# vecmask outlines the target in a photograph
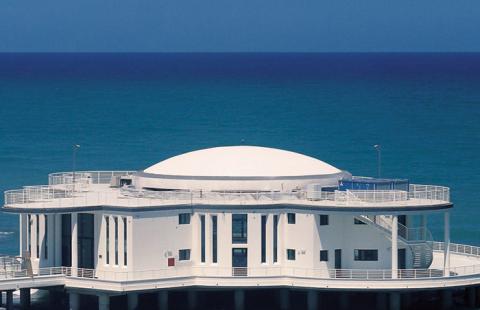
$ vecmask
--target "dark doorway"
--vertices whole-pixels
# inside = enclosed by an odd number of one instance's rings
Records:
[[[71,214],[62,214],[61,217],[62,234],[61,238],[62,250],[62,257],[61,264],[62,266],[71,267],[71,244],[72,240],[71,235]]]
[[[85,268],[92,269],[95,267],[94,264],[94,214],[80,213],[78,215],[78,268]]]
[[[342,253],[341,249],[335,249],[335,269],[342,269],[342,264],[341,251]]]
[[[398,269],[405,269],[406,267],[406,249],[398,249]]]
[[[399,215],[398,218],[398,223],[403,224],[401,225],[406,226],[406,215]]]
[[[232,251],[232,267],[246,267],[248,266],[247,259],[248,257],[246,248],[233,248]]]

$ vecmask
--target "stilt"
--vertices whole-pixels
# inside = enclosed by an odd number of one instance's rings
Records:
[[[480,306],[480,287],[475,287],[476,295],[476,301],[475,306],[478,307]]]
[[[11,291],[6,291],[6,309],[9,310],[13,310],[13,291],[9,290]]]
[[[307,309],[310,310],[317,310],[318,308],[318,292],[314,290],[311,290],[307,291]]]
[[[168,291],[164,290],[158,292],[158,297],[157,295],[158,303],[158,309],[161,310],[168,310]]]
[[[453,302],[452,291],[447,289],[448,290],[443,290],[441,295],[442,297],[442,309],[444,310],[451,309],[453,306]]]
[[[0,307],[2,307],[3,303],[3,293],[4,292],[0,291]]]
[[[339,309],[344,310],[348,310],[349,308],[349,294],[345,292],[341,292],[339,296]]]
[[[189,310],[193,310],[196,309],[197,303],[197,296],[196,291],[192,290],[189,290],[187,294],[188,294],[188,308]]]
[[[134,310],[138,308],[138,293],[129,293],[127,294],[128,310]]]
[[[466,297],[467,306],[470,308],[475,308],[476,304],[476,292],[475,287],[467,287],[466,290],[467,299]]]
[[[402,309],[407,310],[411,308],[412,302],[412,292],[408,292],[403,294],[402,293],[401,300]]]
[[[401,304],[400,293],[396,292],[391,292],[389,298],[389,305],[390,310],[400,310],[401,308]]]
[[[69,295],[69,309],[72,310],[79,310],[80,298],[79,294],[78,293],[70,292]]]
[[[238,289],[234,291],[234,296],[235,310],[244,310],[245,298],[245,291],[241,289]]]
[[[376,295],[376,309],[378,310],[387,309],[387,294],[383,292],[378,292]]]
[[[20,301],[21,309],[28,309],[30,308],[31,298],[30,292],[30,288],[23,288],[21,289],[20,290]]]
[[[98,297],[98,309],[101,310],[109,310],[110,306],[110,298],[108,295],[104,294],[99,294]]]
[[[279,306],[280,310],[289,310],[289,302],[290,304],[289,292],[288,288],[283,288],[278,291],[279,297]]]

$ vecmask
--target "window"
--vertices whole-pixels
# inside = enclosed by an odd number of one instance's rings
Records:
[[[275,264],[278,260],[278,252],[277,254],[278,246],[278,215],[274,215],[273,220],[273,261]]]
[[[123,231],[124,239],[123,237],[124,245],[124,266],[127,266],[127,261],[128,263],[127,256],[127,251],[128,247],[127,238],[127,219],[125,216],[123,219]]]
[[[110,262],[110,250],[109,252],[110,244],[110,225],[109,216],[105,216],[106,230],[106,264],[109,264]]]
[[[378,250],[374,249],[375,250],[367,249],[355,249],[354,252],[354,260],[357,261],[378,261]]]
[[[44,218],[44,254],[44,259],[48,259],[48,217],[45,213]]]
[[[212,217],[212,261],[213,263],[217,263],[217,248],[218,244],[217,231],[217,217],[218,216],[214,215]]]
[[[236,244],[243,243],[247,243],[247,214],[233,214],[232,217],[232,243]]]
[[[114,228],[115,248],[115,265],[118,265],[118,217],[114,217]]]
[[[296,253],[294,249],[287,249],[287,259],[290,260],[295,260],[296,258]]]
[[[357,225],[366,225],[366,223],[361,220],[360,220],[356,218],[354,218],[354,224]]]
[[[328,250],[320,250],[320,261],[328,261]]]
[[[191,217],[190,213],[182,213],[178,215],[178,221],[179,225],[190,224],[190,217]]]
[[[205,215],[201,215],[200,217],[201,223],[201,262],[203,262],[204,263],[206,259],[205,250]]]
[[[40,258],[40,249],[39,244],[40,246],[39,237],[39,216],[37,213],[36,218],[36,258]]]
[[[294,213],[287,213],[287,216],[288,224],[295,224],[296,222],[296,214]]]
[[[261,218],[261,261],[262,263],[266,263],[266,231],[267,217],[266,215],[262,215]]]
[[[61,217],[61,226],[62,231],[61,234],[62,254],[62,258],[61,265],[64,266],[71,267],[71,249],[72,239],[71,232],[72,234],[71,225],[71,214],[62,214]]]
[[[320,215],[320,225],[329,225],[329,216],[327,215]]]
[[[78,226],[77,237],[78,248],[77,259],[78,257],[77,263],[79,268],[84,268],[93,269],[94,267],[94,215],[86,213],[78,213],[77,218],[77,228]]]
[[[181,261],[190,260],[190,249],[183,249],[179,250],[179,260]]]

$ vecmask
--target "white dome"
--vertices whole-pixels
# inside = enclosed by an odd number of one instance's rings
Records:
[[[144,173],[158,175],[181,176],[212,177],[227,177],[231,178],[238,177],[242,178],[251,177],[276,177],[315,176],[336,174],[342,171],[318,159],[297,153],[278,149],[253,146],[229,146],[227,147],[217,147],[190,152],[169,158],[154,165],[144,170]]]

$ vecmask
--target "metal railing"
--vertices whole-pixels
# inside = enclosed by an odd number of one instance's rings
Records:
[[[75,183],[82,183],[87,182],[90,184],[110,184],[113,177],[120,176],[128,176],[133,175],[136,171],[79,171],[75,173]],[[57,173],[52,173],[48,175],[49,185],[68,185],[73,184],[73,172],[59,172]]]

